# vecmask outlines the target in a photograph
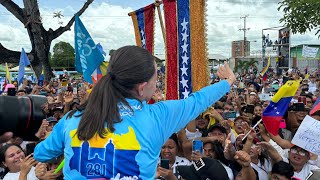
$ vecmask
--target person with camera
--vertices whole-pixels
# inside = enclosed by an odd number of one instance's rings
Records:
[[[130,178],[153,179],[156,172],[157,162],[162,146],[171,134],[178,131],[219,99],[230,90],[230,87],[235,80],[235,76],[227,64],[220,66],[217,73],[222,81],[213,85],[204,88],[197,92],[191,94],[187,99],[163,101],[150,105],[146,103],[153,95],[156,89],[157,74],[154,58],[147,50],[136,46],[126,46],[114,51],[109,62],[107,75],[101,78],[93,89],[86,103],[82,104],[77,111],[73,111],[59,120],[49,137],[36,146],[34,155],[35,159],[41,162],[45,162],[64,153],[65,159],[64,174],[66,179],[84,179],[89,177],[110,179],[115,177],[124,178]],[[90,156],[89,152],[95,152],[95,156]]]

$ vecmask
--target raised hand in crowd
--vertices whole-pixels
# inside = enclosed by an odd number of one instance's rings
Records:
[[[38,131],[38,132],[34,135],[40,139],[40,140],[45,139],[46,135],[46,131],[47,133],[46,129],[49,125],[49,122],[45,119],[43,119],[42,123]]]
[[[260,135],[264,141],[269,142],[270,141],[270,137],[264,125],[260,123],[258,126],[259,128]]]
[[[241,166],[242,167],[240,172],[237,175],[236,179],[254,180],[258,179],[253,169],[250,164],[251,163],[251,159],[249,154],[247,152],[243,151],[237,151],[235,156],[234,157],[234,158]]]
[[[35,173],[37,178],[41,180],[54,180],[61,175],[62,171],[57,172],[59,173],[54,173],[55,171],[55,169],[54,169],[47,171],[47,165],[44,163],[38,163],[35,168]]]
[[[80,100],[80,104],[83,104],[87,99],[87,92],[85,88],[81,88],[78,93],[78,94]]]
[[[176,176],[173,173],[172,169],[166,169],[159,166],[158,165],[156,173],[156,177],[160,177],[157,179],[173,180],[177,180]]]
[[[199,161],[203,156],[200,152],[196,151],[193,151],[191,156],[191,160],[194,161]]]
[[[236,152],[234,147],[231,141],[231,135],[233,134],[229,133],[225,141],[224,154],[225,158],[229,160],[233,160],[234,156],[235,156],[235,152]]]
[[[258,142],[257,145],[261,147],[261,149],[265,150],[268,154],[273,164],[278,162],[282,160],[282,158],[276,149],[268,142],[262,141],[263,142]]]
[[[73,92],[65,92],[63,97],[65,105],[66,104],[67,105],[68,104],[69,106],[72,102],[74,97],[73,96]]]
[[[223,121],[224,123],[224,119],[219,112],[212,107],[210,107],[208,111],[207,109],[205,116],[208,116],[215,119],[216,120],[220,123],[222,124]]]
[[[31,154],[29,155],[23,159],[20,159],[21,163],[20,169],[20,173],[19,180],[27,180],[27,176],[30,171],[33,165],[34,167],[37,163],[35,159],[33,158],[33,154]]]

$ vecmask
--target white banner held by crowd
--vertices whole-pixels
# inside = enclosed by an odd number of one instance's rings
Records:
[[[320,155],[320,121],[318,121],[307,115],[302,122],[299,127],[292,141],[292,143],[302,148],[315,154]]]
[[[303,57],[308,58],[315,58],[318,52],[318,50],[319,48],[308,47],[308,46],[303,45],[302,54]]]

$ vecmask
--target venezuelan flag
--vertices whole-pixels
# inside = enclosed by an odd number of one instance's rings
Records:
[[[127,15],[131,16],[133,22],[135,34],[136,43],[137,45],[146,49],[152,54],[153,54],[154,50],[154,29],[155,21],[154,17],[155,13],[155,4],[153,3],[145,7],[139,9],[133,12],[131,12]]]
[[[206,1],[202,0],[163,0],[164,8],[164,13],[166,32],[166,89],[166,99],[183,99],[188,97],[191,93],[199,90],[209,84],[209,73],[207,69],[208,58],[207,55],[206,30],[205,21]]]
[[[6,64],[6,78],[9,83],[10,85],[11,83],[11,79],[9,69],[7,63]]]
[[[96,82],[102,78],[102,76],[106,75],[107,72],[108,62],[102,62],[100,66],[97,68],[96,69],[92,74],[92,80],[94,83],[94,84],[98,83]]]
[[[286,82],[278,91],[273,97],[270,103],[263,113],[262,118],[264,124],[268,132],[269,132],[274,135],[277,135],[278,133],[280,122],[287,109],[292,98],[295,94],[299,86],[300,82],[301,81],[295,81],[291,80]]]
[[[267,79],[267,75],[270,65],[270,57],[269,55],[267,66],[262,70],[260,74],[265,82]]]
[[[310,112],[310,115],[312,115],[318,111],[320,110],[320,96],[314,104]]]

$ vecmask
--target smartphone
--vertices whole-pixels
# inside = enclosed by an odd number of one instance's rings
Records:
[[[293,111],[305,111],[305,105],[304,104],[300,102],[301,103],[297,102],[299,103],[294,103],[291,108]]]
[[[197,151],[201,153],[202,155],[203,153],[203,142],[200,140],[193,140],[192,149],[192,151]]]
[[[38,80],[38,86],[41,86],[42,87],[44,82],[42,81],[44,80]]]
[[[27,156],[33,153],[36,145],[35,143],[29,143],[27,144],[26,145],[26,156]]]
[[[246,108],[246,113],[250,113],[253,114],[254,112],[254,105],[247,105]]]
[[[242,88],[237,88],[237,92],[240,93],[242,93],[244,89]]]
[[[161,159],[160,163],[160,167],[167,169],[171,168],[169,166],[169,160],[167,159]]]
[[[298,98],[298,102],[300,103],[304,103],[302,104],[306,105],[306,97],[304,96],[299,96]]]
[[[224,119],[235,119],[236,117],[236,112],[235,111],[232,111],[228,112],[224,112],[222,115]]]
[[[78,92],[76,87],[74,87],[73,90],[73,94],[76,95],[77,95],[77,91]]]

